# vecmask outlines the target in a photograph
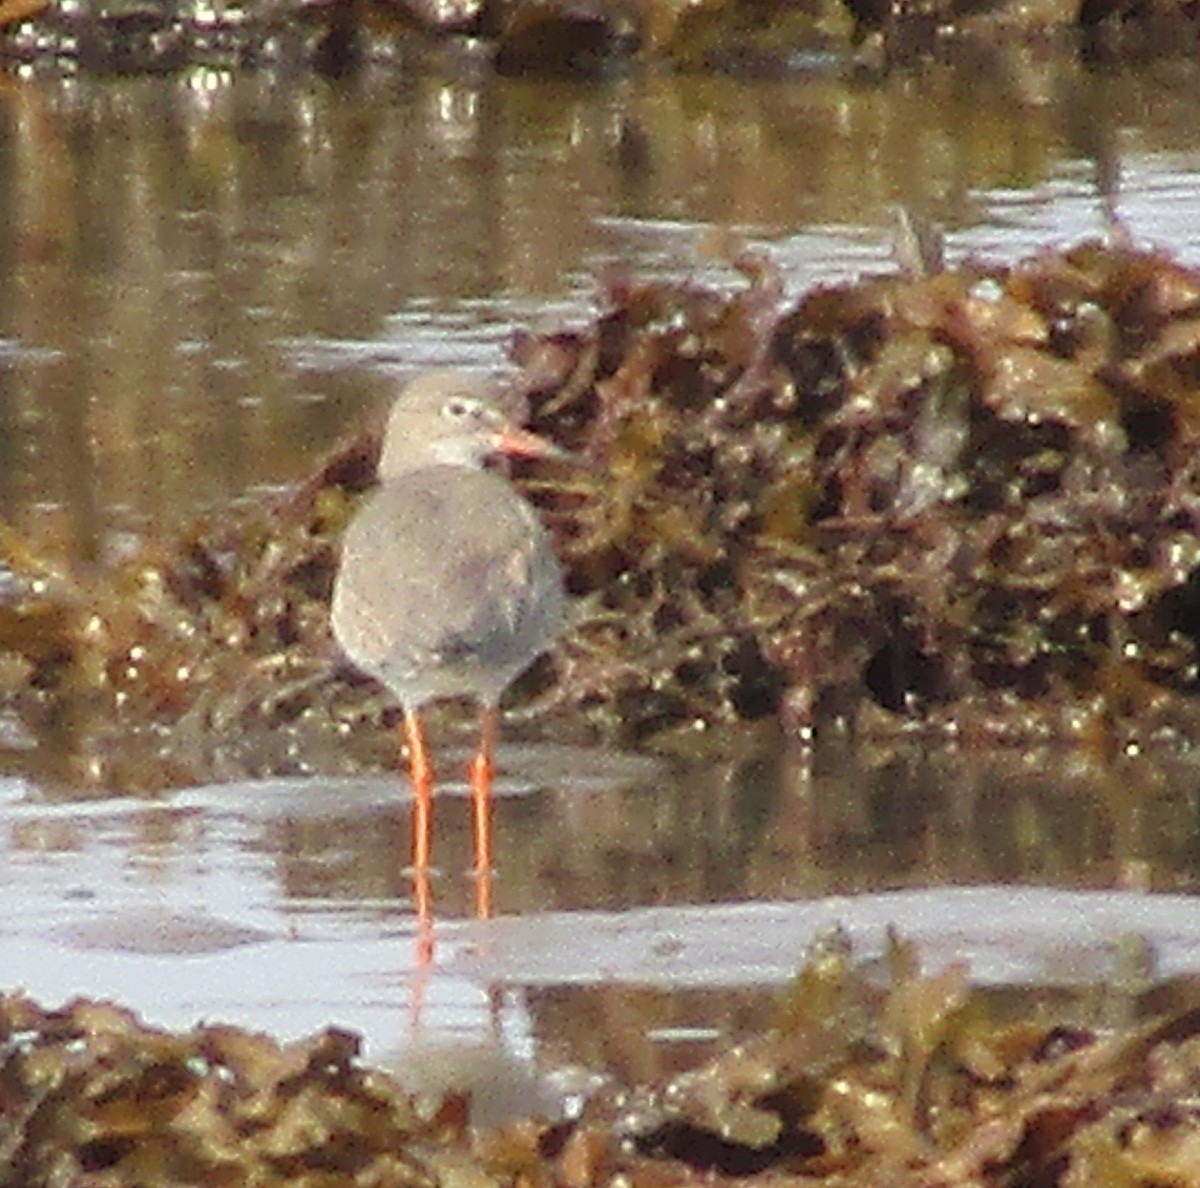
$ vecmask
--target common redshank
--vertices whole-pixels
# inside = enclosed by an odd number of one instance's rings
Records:
[[[561,573],[548,536],[532,508],[504,476],[484,468],[489,458],[501,455],[544,457],[561,453],[553,445],[525,429],[505,411],[491,384],[480,377],[439,369],[416,377],[396,400],[387,425],[378,471],[380,485],[357,513],[346,532],[331,608],[332,630],[350,661],[386,686],[401,704],[414,793],[413,865],[421,873],[429,868],[434,774],[421,718],[422,707],[435,699],[456,696],[472,697],[483,710],[479,748],[470,766],[476,870],[485,876],[492,866],[491,815],[494,754],[499,728],[499,701],[506,687],[549,645],[561,626],[564,599]]]

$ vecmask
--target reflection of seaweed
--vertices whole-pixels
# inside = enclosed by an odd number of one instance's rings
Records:
[[[1200,1014],[1194,982],[1147,987],[1142,979],[1101,993],[1128,1008],[1131,1021],[1120,1030],[1099,1030],[1049,994],[1031,1011],[1035,991],[973,992],[963,965],[922,977],[914,947],[893,937],[881,969],[859,968],[842,934],[821,939],[777,1010],[774,1025],[667,1082],[602,1090],[568,1123],[531,1117],[485,1133],[470,1130],[468,1092],[417,1102],[388,1076],[359,1065],[355,1036],[334,1030],[287,1047],[229,1026],[205,1026],[181,1036],[146,1028],[116,1006],[82,1001],[48,1012],[20,995],[0,996],[0,1147],[13,1183],[174,1184],[445,1184],[554,1186],[712,1184],[715,1177],[766,1177],[849,1185],[1192,1184],[1200,1131],[1192,1102],[1200,1088]]]
[[[970,266],[924,278],[887,277],[813,292],[784,309],[777,280],[760,259],[742,261],[749,284],[731,297],[686,285],[614,286],[590,328],[519,339],[514,349],[537,427],[587,458],[590,469],[520,472],[556,534],[576,604],[572,630],[520,686],[525,697],[629,742],[659,731],[780,714],[795,732],[839,716],[882,730],[952,730],[965,737],[1062,737],[1108,746],[1187,733],[1195,723],[1200,599],[1200,432],[1194,410],[1200,385],[1200,276],[1158,255],[1089,244],[1007,269]],[[320,679],[331,668],[325,615],[338,535],[356,495],[369,484],[375,445],[355,441],[281,506],[241,524],[196,528],[173,546],[148,547],[99,578],[66,574],[7,534],[1,543],[24,585],[0,609],[0,643],[19,662],[0,669],[19,705],[76,697],[117,727],[171,721],[187,736],[303,720],[317,732],[337,722],[345,684]]]

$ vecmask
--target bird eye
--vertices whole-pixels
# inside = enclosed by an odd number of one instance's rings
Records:
[[[477,402],[463,397],[451,397],[443,406],[443,415],[452,420],[463,420],[475,414],[479,408]]]

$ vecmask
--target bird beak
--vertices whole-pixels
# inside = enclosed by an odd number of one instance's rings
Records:
[[[506,426],[497,432],[493,440],[494,446],[498,451],[508,456],[521,457],[545,458],[563,461],[573,461],[575,456],[546,439],[526,430],[510,426]]]

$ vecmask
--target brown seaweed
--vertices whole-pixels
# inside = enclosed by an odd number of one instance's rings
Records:
[[[29,1185],[231,1184],[591,1187],[616,1183],[653,1186],[753,1181],[766,1184],[1051,1186],[1105,1183],[1146,1185],[1195,1183],[1200,1139],[1200,1007],[1194,981],[1146,988],[1129,1024],[1118,1031],[1098,1029],[1051,1009],[1013,1013],[1000,998],[972,989],[965,967],[954,965],[926,976],[913,946],[894,937],[881,969],[857,963],[845,937],[836,932],[820,939],[765,1030],[742,1038],[705,1063],[659,1082],[603,1088],[568,1122],[532,1116],[490,1131],[471,1127],[468,1095],[416,1099],[360,1059],[355,1035],[334,1029],[290,1046],[231,1026],[202,1026],[182,1035],[152,1029],[112,1004],[79,1000],[50,1011],[21,995],[0,996],[0,1154],[8,1182]]]
[[[594,731],[621,742],[771,717],[800,739],[832,721],[876,735],[914,732],[948,740],[1058,740],[1108,753],[1166,744],[1184,748],[1195,732],[1200,681],[1200,418],[1200,275],[1160,254],[1090,243],[1004,268],[972,264],[926,276],[887,276],[813,290],[788,306],[768,261],[740,258],[747,284],[731,295],[688,284],[612,283],[591,326],[519,338],[512,349],[536,427],[583,457],[586,467],[523,468],[517,475],[554,531],[575,604],[570,631],[518,687],[515,700],[555,716],[559,731]],[[7,697],[35,733],[70,716],[93,754],[138,754],[131,737],[153,738],[172,771],[127,777],[128,786],[157,785],[200,770],[212,742],[287,729],[317,739],[388,705],[340,663],[328,637],[326,608],[340,531],[372,473],[376,436],[353,438],[283,502],[142,546],[109,570],[77,570],[5,529],[0,544],[19,582],[0,608],[0,673]]]

